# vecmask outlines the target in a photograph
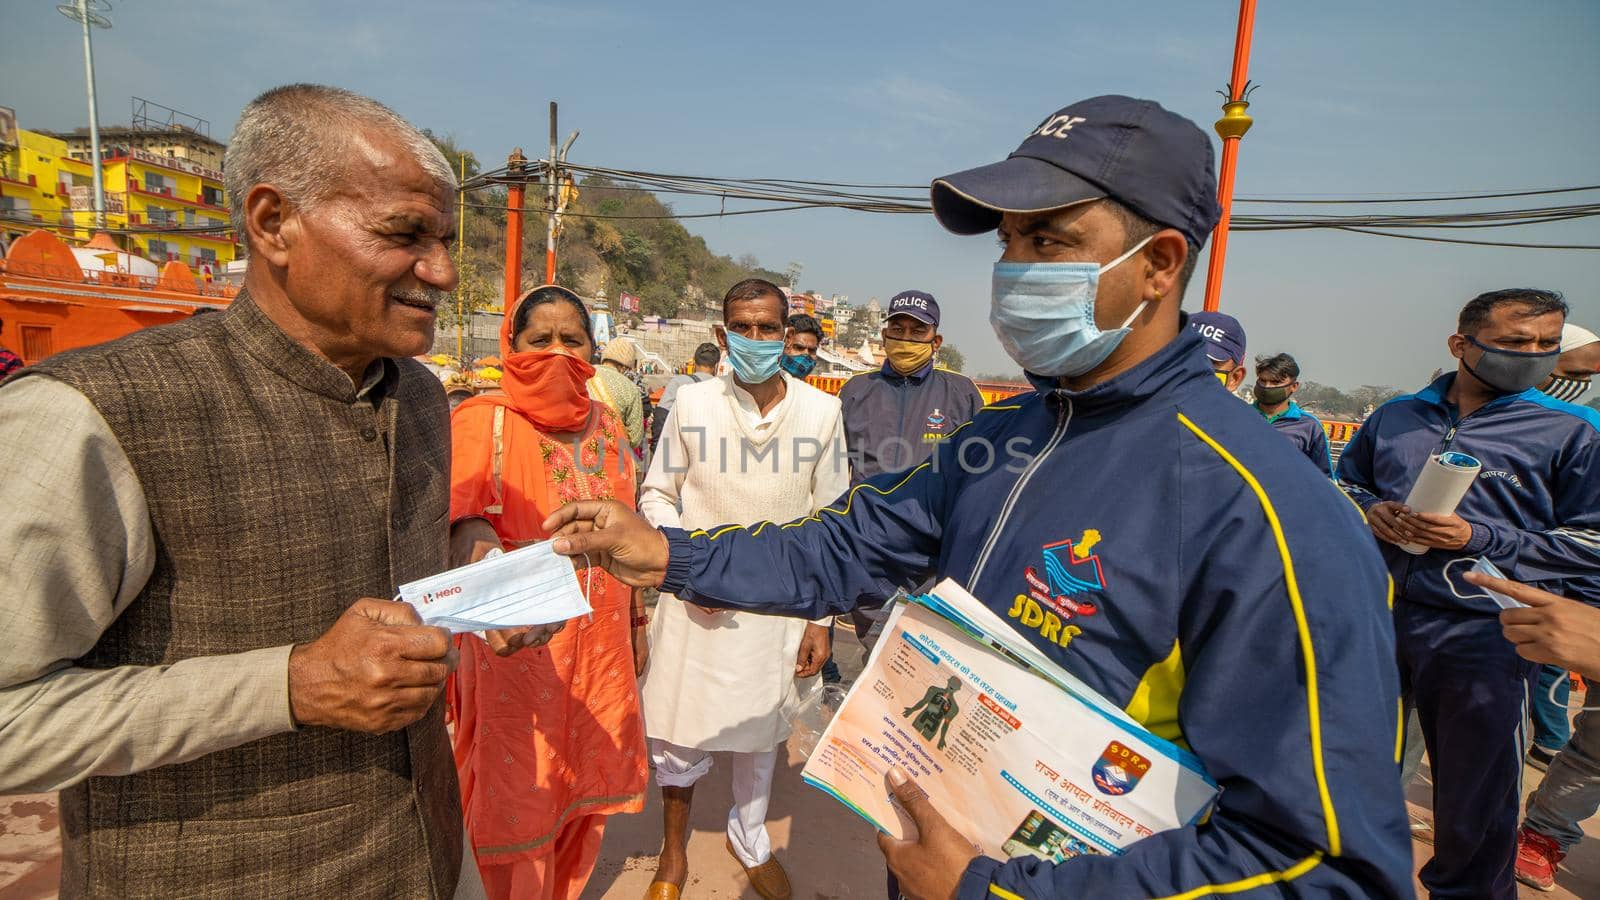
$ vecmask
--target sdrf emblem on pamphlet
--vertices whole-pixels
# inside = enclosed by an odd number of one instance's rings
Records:
[[[1067,619],[1097,614],[1098,606],[1089,593],[1104,591],[1107,585],[1099,556],[1090,551],[1102,540],[1097,529],[1089,528],[1076,540],[1068,539],[1042,547],[1044,573],[1042,579],[1038,570],[1030,566],[1023,573],[1034,598]]]
[[[1114,740],[1104,750],[1092,768],[1092,779],[1096,788],[1102,793],[1113,796],[1119,796],[1131,792],[1151,767],[1151,762],[1143,755]]]

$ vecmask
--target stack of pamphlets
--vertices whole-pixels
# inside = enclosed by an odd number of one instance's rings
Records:
[[[890,766],[901,766],[919,785],[949,822],[990,856],[1003,859],[1026,854],[1057,862],[1083,854],[1118,854],[1134,842],[1156,832],[1197,823],[1208,815],[1220,791],[1192,753],[1143,729],[1126,714],[1048,658],[952,580],[945,580],[927,594],[895,607],[870,660],[804,768],[805,781],[835,796],[882,831],[901,839],[915,827],[888,794],[885,777]]]

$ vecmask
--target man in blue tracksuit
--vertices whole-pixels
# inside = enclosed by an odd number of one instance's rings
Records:
[[[614,501],[575,503],[548,519],[558,553],[592,553],[625,581],[656,585],[703,605],[813,616],[850,608],[939,573],[963,584],[1029,641],[1156,733],[1192,748],[1224,790],[1207,823],[1154,834],[1117,856],[1081,856],[1056,864],[1030,857],[1004,861],[979,857],[910,781],[896,781],[892,792],[918,824],[915,840],[879,839],[891,869],[911,898],[1199,897],[1203,896],[1410,897],[1410,850],[1396,763],[1399,697],[1383,567],[1355,508],[1249,408],[1221,390],[1179,308],[1185,279],[1217,216],[1210,140],[1195,125],[1149,101],[1100,96],[1049,116],[1007,161],[938,179],[932,192],[936,216],[952,232],[973,234],[998,228],[1005,254],[995,270],[991,322],[1038,390],[985,408],[919,467],[870,479],[812,517],[783,525],[657,532]],[[1040,605],[1031,593],[1048,556],[1068,554],[1081,586]]]
[[[1320,420],[1301,409],[1292,398],[1299,388],[1298,376],[1301,370],[1293,357],[1286,353],[1256,357],[1256,382],[1253,388],[1254,406],[1274,429],[1285,438],[1323,472],[1333,477],[1332,464],[1327,435]]]
[[[1434,779],[1435,855],[1419,876],[1433,897],[1513,898],[1513,871],[1529,683],[1536,667],[1518,655],[1502,634],[1496,604],[1461,578],[1477,557],[1486,558],[1512,579],[1590,602],[1600,602],[1600,415],[1537,392],[1553,366],[1567,305],[1554,293],[1518,289],[1485,294],[1466,304],[1449,344],[1459,368],[1415,394],[1394,399],[1373,412],[1343,452],[1338,469],[1340,484],[1366,512],[1395,584],[1395,626],[1402,685],[1420,721]],[[1403,503],[1428,458],[1450,450],[1476,458],[1483,468],[1452,515],[1432,515],[1411,511]],[[1416,556],[1401,547],[1409,542],[1427,550]]]

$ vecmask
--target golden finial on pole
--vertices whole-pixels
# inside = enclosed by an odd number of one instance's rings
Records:
[[[1215,132],[1225,140],[1242,138],[1253,124],[1253,119],[1247,112],[1249,105],[1248,94],[1257,87],[1248,82],[1235,100],[1231,83],[1224,95],[1226,99],[1222,107],[1224,115],[1214,123]]]
[[[1218,199],[1221,215],[1213,234],[1203,305],[1208,312],[1220,309],[1220,294],[1227,246],[1239,142],[1254,122],[1248,114],[1248,94],[1253,88],[1247,78],[1249,56],[1253,30],[1256,0],[1241,0],[1231,78],[1224,93],[1223,116],[1213,126],[1222,139],[1223,149],[1218,181]]]

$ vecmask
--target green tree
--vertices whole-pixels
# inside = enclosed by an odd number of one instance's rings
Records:
[[[1354,415],[1359,415],[1369,407],[1376,408],[1389,400],[1401,395],[1404,391],[1389,386],[1363,385],[1350,392],[1350,396],[1355,406],[1360,407],[1354,411]]]
[[[964,369],[964,356],[953,344],[946,342],[941,347],[936,357],[937,364],[951,371],[960,372]]]
[[[451,298],[439,309],[437,319],[442,330],[452,333],[458,326],[465,330],[474,313],[497,305],[500,299],[496,281],[490,278],[469,250],[459,253],[452,249],[452,256],[457,266],[459,282]]]

